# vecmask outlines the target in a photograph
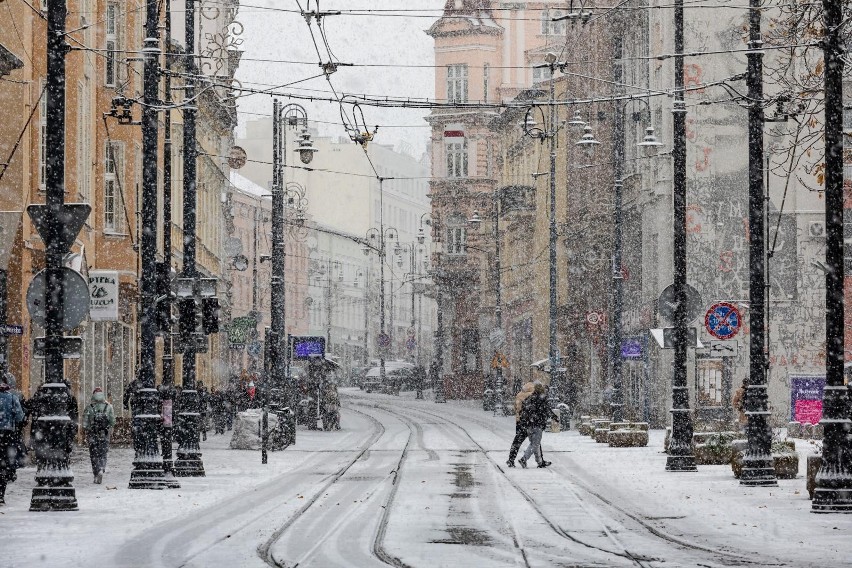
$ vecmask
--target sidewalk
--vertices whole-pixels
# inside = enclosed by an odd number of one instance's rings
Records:
[[[669,534],[713,547],[752,551],[758,555],[830,566],[852,566],[852,515],[811,513],[806,486],[806,457],[814,448],[806,440],[795,440],[800,457],[799,476],[794,480],[778,480],[778,487],[743,487],[734,477],[729,465],[698,466],[698,472],[676,473],[665,471],[666,455],[663,451],[664,430],[651,430],[649,446],[642,448],[612,448],[572,431],[545,435],[543,446],[551,457],[557,472],[564,470],[567,476],[579,478],[582,486],[605,497],[618,506],[639,514],[645,522]]]

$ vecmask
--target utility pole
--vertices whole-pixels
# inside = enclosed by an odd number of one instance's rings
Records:
[[[37,469],[30,507],[31,511],[66,510],[78,510],[70,463],[70,449],[77,427],[69,416],[69,407],[72,400],[69,387],[64,378],[63,346],[65,341],[63,326],[64,304],[67,300],[63,282],[62,260],[76,237],[90,210],[88,205],[75,205],[79,212],[72,228],[65,221],[74,206],[64,202],[66,84],[65,57],[69,48],[65,40],[66,3],[61,0],[53,0],[48,3],[47,16],[46,138],[45,143],[50,150],[45,156],[46,204],[28,206],[28,212],[45,244],[45,303],[44,370],[45,382],[35,396],[42,405],[40,415],[33,425]]]
[[[616,423],[623,422],[623,412],[624,402],[621,347],[622,339],[623,277],[622,269],[623,176],[625,145],[625,108],[619,101],[613,105],[614,119],[613,137],[614,187],[614,236],[612,266],[612,325],[610,350],[611,380],[612,378],[611,420]],[[622,34],[621,18],[619,14],[616,18],[616,30],[613,41],[613,81],[616,86],[622,85],[623,68],[622,57]]]
[[[197,178],[197,163],[196,120],[197,111],[194,73],[198,72],[195,57],[195,24],[196,0],[187,0],[185,14],[185,40],[186,82],[185,99],[190,103],[183,105],[184,126],[183,131],[183,259],[182,280],[197,282],[199,277],[196,265]],[[191,334],[182,334],[181,341],[183,349],[182,390],[178,401],[180,410],[178,430],[179,444],[173,470],[176,476],[187,477],[201,477],[205,475],[201,454],[199,439],[200,402],[196,386],[196,355],[198,347],[196,342],[195,323],[197,319],[197,307],[194,299],[181,299],[181,319],[190,322]]]
[[[549,359],[552,387],[555,391],[558,399],[561,389],[565,387],[561,370],[561,364],[557,344],[557,242],[556,203],[556,147],[557,125],[557,112],[555,104],[555,72],[558,67],[556,55],[548,55],[550,72],[550,117],[549,138],[550,172],[549,219]]]
[[[159,3],[154,0],[148,0],[146,4],[146,18],[143,54],[144,59],[142,125],[142,145],[143,159],[141,255],[140,299],[140,358],[137,376],[139,387],[134,394],[133,405],[133,438],[135,455],[129,485],[133,489],[162,489],[177,486],[176,482],[165,480],[158,439],[162,422],[160,396],[155,384],[155,339],[157,332],[156,310],[157,270],[156,264],[158,197],[157,185],[158,121],[156,108],[159,104],[159,61],[160,51],[158,26],[159,22]]]
[[[825,37],[822,41],[825,79],[825,208],[826,230],[826,385],[824,390],[823,415],[824,432],[821,468],[816,477],[816,487],[812,503],[812,512],[820,513],[837,512],[852,513],[852,441],[852,402],[849,389],[844,383],[844,258],[843,225],[844,221],[843,160],[843,87],[844,59],[842,2],[834,0],[823,0]]]
[[[673,276],[676,306],[674,313],[674,354],[672,388],[672,433],[665,470],[678,472],[697,471],[692,448],[693,426],[690,413],[689,392],[687,381],[687,339],[686,224],[686,131],[685,126],[686,110],[684,98],[684,21],[683,0],[674,0],[674,53],[675,88],[672,112],[673,116]]]
[[[749,379],[744,401],[744,407],[748,422],[746,428],[748,443],[743,459],[743,469],[739,484],[749,486],[777,486],[771,449],[772,435],[769,420],[767,385],[766,336],[766,301],[765,198],[763,160],[764,148],[763,143],[764,125],[762,64],[761,11],[761,0],[750,0],[749,20],[750,24],[747,60],[749,167],[749,280],[750,314]]]
[[[171,0],[165,0],[165,17],[164,64],[165,68],[164,81],[164,141],[163,172],[163,258],[161,278],[170,285],[170,276],[172,256],[172,176],[171,97],[171,45],[172,41],[171,28]],[[161,330],[163,339],[161,398],[163,421],[161,428],[161,447],[164,473],[171,473],[173,464],[172,446],[174,437],[174,403],[176,392],[174,385],[174,369],[173,340],[171,320],[172,314],[172,300],[170,289],[157,300],[163,304],[160,309],[168,317],[164,318],[165,328]]]

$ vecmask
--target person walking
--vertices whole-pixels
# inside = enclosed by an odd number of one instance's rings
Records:
[[[548,402],[544,385],[536,383],[533,392],[522,404],[520,420],[525,427],[529,438],[529,443],[523,455],[518,461],[522,467],[526,469],[528,459],[534,454],[539,468],[544,468],[549,466],[552,462],[545,461],[541,452],[541,440],[543,432],[547,425],[548,421],[552,419],[558,422],[558,418],[552,410]]]
[[[209,404],[209,394],[205,385],[201,381],[197,381],[196,390],[198,394],[200,419],[199,429],[200,429],[202,437],[202,441],[206,441],[207,439]]]
[[[5,505],[5,492],[8,483],[16,480],[16,470],[18,465],[17,450],[18,426],[24,421],[24,413],[19,400],[17,396],[11,392],[11,388],[4,377],[0,382],[0,506]]]
[[[516,422],[516,429],[515,436],[511,444],[508,461],[507,462],[508,467],[515,467],[515,459],[523,442],[527,437],[527,431],[525,426],[521,422],[521,412],[523,403],[529,396],[533,394],[534,388],[534,383],[528,381],[517,394],[515,398],[514,406]]]
[[[104,393],[100,387],[96,387],[93,392],[91,401],[84,411],[83,420],[83,426],[88,443],[95,484],[101,484],[106,465],[111,433],[115,425],[115,417],[112,405],[106,401]]]
[[[222,392],[213,387],[210,396],[210,404],[215,434],[225,434],[227,417],[226,416],[224,400]]]

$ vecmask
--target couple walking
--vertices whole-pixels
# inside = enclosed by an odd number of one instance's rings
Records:
[[[526,469],[529,458],[534,455],[539,468],[544,468],[552,464],[544,460],[541,448],[541,438],[549,420],[558,418],[551,409],[546,394],[546,388],[543,384],[530,382],[525,384],[515,399],[516,433],[511,446],[507,465],[515,468],[515,458],[524,440],[529,437],[529,443],[523,455],[518,461],[522,467]]]

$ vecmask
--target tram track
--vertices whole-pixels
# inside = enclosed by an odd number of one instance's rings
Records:
[[[622,544],[603,523],[605,533],[622,552],[606,549],[587,542],[571,534],[563,529],[544,512],[533,497],[516,482],[509,477],[501,466],[489,455],[487,450],[462,426],[446,417],[435,414],[419,408],[405,407],[407,408],[442,420],[462,432],[485,458],[490,465],[500,474],[500,478],[505,481],[524,499],[555,534],[574,543],[590,549],[620,557],[631,562],[639,568],[647,568],[646,562],[654,559],[643,558],[628,551]],[[523,559],[526,563],[526,553]]]
[[[337,471],[305,505],[272,534],[270,538],[258,548],[258,554],[267,565],[277,568],[297,568],[311,559],[322,546],[345,526],[354,512],[342,515],[295,563],[288,564],[275,558],[273,551],[274,547],[292,526],[311,510],[321,497],[327,494],[334,485],[339,483],[358,461],[366,458],[371,450],[376,451],[373,447],[386,431],[380,421],[368,413],[353,409],[350,404],[349,410],[365,415],[382,429],[366,443],[356,457]],[[384,548],[384,541],[391,512],[398,488],[401,470],[408,457],[408,450],[417,431],[405,421],[401,421],[408,427],[409,433],[396,465],[386,478],[382,480],[364,496],[363,501],[367,501],[381,490],[387,479],[390,479],[391,487],[389,493],[382,506],[382,513],[379,519],[371,548],[372,554],[383,563],[396,568],[412,568]]]
[[[720,563],[728,565],[734,562],[741,566],[772,566],[783,567],[789,565],[776,559],[768,561],[756,561],[741,554],[689,542],[670,534],[646,521],[641,515],[620,506],[593,489],[577,475],[565,468],[560,468],[559,473],[572,481],[575,486],[592,498],[600,502],[609,508],[627,517],[655,537],[682,548],[724,558]],[[549,521],[530,495],[507,475],[503,469],[471,435],[465,427],[446,417],[416,407],[406,406],[407,409],[411,409],[432,417],[444,420],[461,430],[488,458],[513,486],[547,521],[557,533],[579,544],[600,550],[605,550],[577,538]],[[635,555],[626,549],[610,530],[606,528],[607,536],[623,550],[624,554],[613,551],[605,551],[632,560],[638,567],[645,567],[647,562],[652,562],[656,559]],[[569,485],[565,485],[573,494],[580,505],[588,514],[592,513],[578,492]],[[493,424],[472,416],[463,417],[489,430],[493,429]]]

